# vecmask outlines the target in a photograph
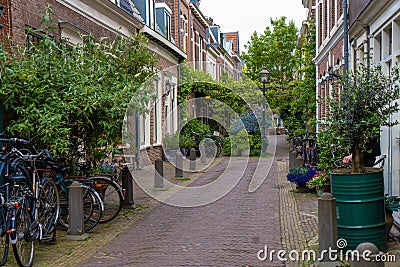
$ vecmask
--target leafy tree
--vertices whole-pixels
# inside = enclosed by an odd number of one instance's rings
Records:
[[[57,42],[53,39],[54,34],[52,24],[54,15],[49,7],[41,23],[42,28],[34,32],[44,33],[43,38],[36,47],[30,44],[31,49],[20,47],[12,47],[13,52],[0,57],[0,72],[1,76],[0,97],[6,112],[5,120],[7,127],[4,132],[9,135],[20,136],[30,135],[33,142],[38,147],[47,147],[54,153],[71,161],[75,154],[83,151],[87,160],[94,161],[100,157],[99,148],[114,146],[121,142],[121,136],[122,124],[128,104],[134,94],[133,105],[144,108],[150,99],[149,91],[138,92],[137,89],[151,73],[155,65],[155,56],[146,48],[147,40],[141,35],[133,35],[128,37],[102,38],[97,40],[92,36],[82,36],[83,43],[79,45],[72,45],[65,42]]]
[[[389,115],[399,110],[399,104],[393,101],[399,98],[400,94],[398,81],[400,77],[400,72],[399,68],[394,68],[389,76],[382,73],[379,66],[366,65],[360,64],[357,69],[352,72],[345,73],[339,80],[343,88],[339,94],[334,94],[330,100],[330,113],[328,118],[326,127],[336,136],[340,136],[342,140],[340,146],[343,147],[350,146],[352,153],[352,173],[361,173],[365,171],[363,152],[367,150],[366,145],[369,140],[379,137],[381,125],[391,126],[397,124],[397,121],[392,122],[388,121]]]
[[[259,35],[255,32],[247,45],[248,51],[241,56],[244,60],[247,68],[246,74],[254,81],[259,81],[259,73],[264,65],[270,73],[268,85],[269,89],[266,94],[267,101],[275,112],[280,114],[287,128],[293,133],[297,131],[304,131],[305,125],[303,124],[315,117],[315,101],[310,101],[310,99],[315,99],[315,69],[312,59],[315,55],[315,34],[310,20],[308,30],[302,37],[300,47],[295,47],[298,43],[298,37],[297,30],[293,21],[285,22],[286,18],[282,17],[276,20],[271,20],[272,29],[267,27],[263,34]],[[312,129],[315,123],[310,123]]]

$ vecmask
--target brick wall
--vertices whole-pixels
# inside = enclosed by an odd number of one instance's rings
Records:
[[[57,20],[71,22],[85,31],[93,33],[97,37],[103,36],[112,37],[114,34],[109,30],[97,24],[54,0],[32,0],[28,1],[12,1],[11,11],[12,13],[12,35],[16,44],[23,45],[25,44],[25,35],[27,26],[35,28],[39,28],[39,24],[43,17],[42,13],[46,8],[49,3],[56,16],[54,26],[56,30],[54,39],[59,40],[60,36],[60,31],[58,25]]]
[[[53,25],[56,29],[55,36],[56,41],[60,39],[60,30],[57,21],[59,20],[69,22],[75,25],[85,31],[94,34],[94,36],[99,37],[103,36],[110,37],[114,36],[114,33],[100,25],[77,13],[54,0],[49,0],[13,1],[11,7],[9,4],[12,0],[0,0],[0,4],[6,5],[10,7],[12,18],[12,24],[3,22],[10,17],[10,13],[6,11],[2,17],[3,24],[8,25],[4,27],[13,37],[16,44],[20,45],[24,45],[27,25],[34,28],[39,28],[39,23],[43,17],[42,12],[46,8],[49,3],[52,7],[52,9],[56,16]],[[162,157],[162,151],[160,146],[153,147],[154,133],[154,115],[151,111],[150,118],[150,147],[146,148],[147,156],[140,157],[142,166],[154,163],[155,158]],[[176,64],[157,54],[158,59],[157,66],[160,69],[165,69]],[[173,10],[176,1],[172,0],[166,2],[171,8]],[[165,118],[165,110],[162,108],[162,118]],[[178,73],[171,72],[176,78]],[[181,2],[181,8],[183,5],[184,1]],[[175,14],[178,12],[172,12]],[[177,38],[173,38],[177,41]]]

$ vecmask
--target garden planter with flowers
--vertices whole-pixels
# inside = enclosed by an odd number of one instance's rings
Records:
[[[297,168],[293,168],[289,170],[289,172],[286,177],[288,181],[295,183],[298,187],[299,192],[308,192],[306,184],[316,173],[316,172],[313,168],[299,167]]]
[[[324,191],[324,187],[327,183],[329,181],[327,176],[325,172],[321,171],[318,171],[306,184],[308,188],[312,189],[316,189],[317,195],[317,196],[321,196]]]

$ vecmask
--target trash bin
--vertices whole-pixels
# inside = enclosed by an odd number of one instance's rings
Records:
[[[359,174],[352,174],[350,170],[342,172],[336,170],[331,173],[331,187],[332,193],[336,200],[337,225],[338,233],[338,238],[344,238],[347,242],[347,246],[342,250],[354,250],[360,243],[369,242],[374,243],[380,251],[386,251],[386,227],[384,201],[384,188],[383,169],[366,168],[367,172]]]

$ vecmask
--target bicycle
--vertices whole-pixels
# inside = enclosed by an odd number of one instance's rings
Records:
[[[104,205],[100,195],[99,195],[97,191],[85,183],[85,177],[80,176],[74,177],[65,176],[68,168],[59,163],[54,161],[50,153],[46,149],[46,156],[45,161],[41,162],[42,166],[39,170],[42,176],[46,176],[52,179],[57,187],[60,198],[60,216],[59,223],[63,229],[68,229],[69,209],[69,187],[74,181],[78,181],[81,185],[83,189],[84,222],[84,227],[86,232],[92,230],[99,222],[102,216],[104,209]]]
[[[27,168],[28,172],[26,175],[27,180],[18,197],[22,198],[21,209],[17,215],[21,215],[19,219],[25,223],[28,227],[28,231],[24,230],[24,239],[32,248],[30,252],[33,261],[34,240],[41,242],[45,241],[55,242],[56,238],[56,228],[59,217],[60,205],[60,200],[56,184],[50,178],[40,177],[35,163],[45,154],[46,150],[39,150],[37,154],[32,154],[27,150],[13,150],[19,156],[13,162],[14,165],[22,170]],[[30,261],[29,258],[22,255],[26,252],[25,245],[22,239],[18,238],[14,252],[17,262],[22,266],[28,266]],[[26,257],[28,260],[24,261]]]
[[[9,249],[9,244],[12,244],[14,255],[19,266],[31,266],[33,261],[35,241],[43,241],[45,235],[53,233],[55,238],[55,225],[58,218],[58,206],[57,195],[53,195],[54,191],[50,190],[51,183],[46,183],[46,180],[39,180],[35,168],[35,164],[29,166],[27,159],[35,159],[41,156],[42,152],[37,155],[26,155],[14,147],[8,152],[4,144],[2,148],[3,154],[1,157],[1,173],[2,183],[0,192],[2,205],[0,210],[1,216],[1,235],[4,245],[3,256],[1,260],[2,265],[6,262]],[[29,141],[15,138],[0,138],[0,142],[5,143],[10,143],[29,144]],[[44,188],[49,189],[49,191],[44,191]],[[49,202],[51,200],[56,202]]]
[[[204,145],[205,152],[207,157],[219,157],[223,150],[224,137],[215,134],[202,134],[204,135],[194,132],[192,132],[196,146],[196,151],[201,151],[199,149],[200,145]]]
[[[91,164],[82,163],[77,165],[80,170],[79,176],[87,178],[82,180],[82,182],[90,186],[97,191],[99,195],[100,195],[104,205],[104,210],[101,218],[99,222],[102,223],[108,222],[114,219],[118,215],[122,208],[123,203],[125,196],[125,190],[119,185],[120,177],[114,166],[108,164],[108,169],[113,172],[110,174],[101,174],[93,176],[89,174],[92,167]]]
[[[317,133],[309,132],[305,132],[303,133],[298,135],[293,138],[295,142],[295,150],[297,151],[298,155],[302,157],[303,159],[302,167],[312,167],[317,165],[318,161],[318,149],[316,139]]]

